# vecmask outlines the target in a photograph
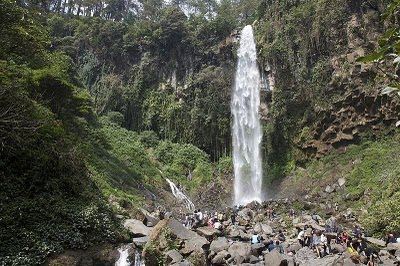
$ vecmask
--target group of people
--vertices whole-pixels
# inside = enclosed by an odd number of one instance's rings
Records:
[[[218,213],[219,212],[212,213],[205,211],[204,210],[204,214],[200,209],[196,209],[192,214],[186,214],[184,222],[184,224],[186,227],[191,229],[203,226],[208,226],[212,228],[214,228],[223,232],[223,222],[228,220],[228,215],[226,212],[222,212]],[[233,212],[235,213],[231,215],[232,223],[234,223],[235,222],[236,212]]]

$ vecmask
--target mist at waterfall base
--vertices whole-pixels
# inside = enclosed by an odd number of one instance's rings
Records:
[[[259,69],[257,63],[256,47],[255,45],[252,26],[248,25],[241,31],[240,46],[238,52],[238,61],[234,85],[232,90],[231,111],[233,116],[232,131],[233,156],[234,172],[234,204],[244,205],[254,200],[262,202],[262,170],[261,151],[260,146],[262,138],[262,132],[259,117],[260,93],[261,81]]]

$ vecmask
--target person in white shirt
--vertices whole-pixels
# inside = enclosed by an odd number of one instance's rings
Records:
[[[297,238],[299,242],[299,243],[303,248],[304,246],[304,232],[305,234],[304,230],[301,230],[298,235]]]

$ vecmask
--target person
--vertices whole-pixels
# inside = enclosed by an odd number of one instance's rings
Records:
[[[231,220],[233,225],[235,225],[236,221],[236,211],[234,210],[231,215]]]
[[[301,230],[298,235],[297,237],[297,241],[298,240],[300,245],[303,247],[305,246],[304,243],[304,239],[305,231],[303,230]]]
[[[219,221],[223,221],[224,214],[221,212],[218,214],[218,219]]]
[[[305,245],[309,247],[310,249],[312,246],[312,230],[311,226],[307,226],[307,228],[305,230]]]
[[[317,232],[318,231],[313,231],[312,242],[312,246],[315,251],[316,251],[317,255],[317,256],[321,258],[321,253],[319,249],[319,238]]]
[[[214,228],[214,218],[209,218],[208,223],[208,224],[210,228]]]
[[[271,218],[271,211],[272,210],[268,209],[266,211],[266,215],[270,220]]]
[[[388,245],[390,243],[396,243],[397,242],[396,239],[393,234],[389,234],[386,241],[386,245]]]
[[[251,237],[251,244],[255,244],[260,243],[260,239],[259,235],[254,232],[253,231],[253,235]]]
[[[268,247],[268,251],[270,252],[276,248],[276,247],[273,241],[271,240],[269,243]]]
[[[222,226],[222,225],[219,220],[216,220],[214,224],[214,228],[218,230],[220,230]]]
[[[354,232],[353,233],[355,237],[359,237],[360,236],[362,232],[359,226],[357,225],[355,225]]]
[[[199,222],[201,223],[203,219],[203,214],[199,208],[197,213]]]
[[[330,225],[328,224],[325,229],[325,232],[328,233],[332,233],[332,230]]]
[[[320,238],[321,244],[323,248],[323,252],[322,256],[326,256],[326,255],[330,254],[330,246],[328,242],[328,239],[324,233],[322,233]]]
[[[347,242],[347,249],[350,254],[351,255],[356,254],[354,255],[358,255],[358,253],[356,249],[354,248],[353,243],[351,238],[349,238]]]
[[[313,213],[312,218],[317,224],[319,224],[319,220],[317,215],[315,214],[317,213]]]
[[[284,254],[284,249],[282,245],[281,246],[279,240],[277,240],[276,243],[276,249],[280,252],[278,253]]]
[[[296,217],[295,216],[295,212],[293,208],[290,208],[289,212],[289,216],[292,218]]]
[[[342,244],[346,244],[348,240],[349,237],[348,236],[346,232],[343,232],[341,238],[341,240]]]

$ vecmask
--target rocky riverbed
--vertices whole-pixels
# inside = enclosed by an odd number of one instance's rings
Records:
[[[299,231],[306,226],[321,233],[325,231],[327,224],[344,231],[351,235],[355,226],[358,226],[357,217],[348,210],[331,210],[328,215],[320,213],[324,218],[317,215],[318,223],[313,219],[314,209],[305,210],[309,203],[283,199],[267,201],[261,204],[254,202],[242,207],[237,211],[235,224],[233,224],[230,215],[221,221],[223,230],[218,230],[207,225],[206,221],[192,228],[185,227],[179,214],[167,213],[164,218],[160,220],[157,214],[142,210],[142,214],[135,219],[121,219],[125,228],[131,232],[132,242],[129,246],[129,254],[126,265],[138,266],[138,251],[147,265],[192,265],[196,266],[205,265],[307,265],[311,266],[324,265],[365,265],[368,259],[362,254],[356,256],[350,254],[345,244],[335,243],[336,233],[325,233],[330,243],[330,253],[318,258],[316,251],[308,247],[302,247],[297,239]],[[74,257],[71,251],[50,261],[48,265],[114,265],[121,253],[115,252],[108,246],[102,251],[91,251],[87,253],[88,259],[80,252],[79,259],[65,259],[69,256]],[[375,249],[379,257],[374,265],[400,265],[400,243],[386,245],[384,240],[365,236],[369,248]],[[280,241],[281,253],[278,248],[268,251],[270,242]],[[259,243],[251,244],[252,235],[257,235],[261,238]],[[289,213],[293,206],[302,206],[302,212],[294,208],[294,215]],[[273,210],[276,215],[270,217],[266,216],[266,210]],[[64,258],[65,264],[60,263],[60,258]]]

